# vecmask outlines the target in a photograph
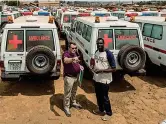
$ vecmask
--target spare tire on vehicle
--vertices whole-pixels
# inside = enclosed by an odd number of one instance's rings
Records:
[[[125,72],[129,72],[128,73],[137,71],[141,69],[145,66],[146,59],[146,55],[144,51],[141,47],[135,45],[131,45],[127,44],[128,45],[123,46],[119,52],[118,56],[118,60],[119,64]]]
[[[51,49],[45,46],[39,45],[40,46],[36,46],[30,49],[26,57],[26,65],[29,71],[34,74],[41,74],[39,75],[47,74],[52,71],[55,65],[55,58],[54,54]]]

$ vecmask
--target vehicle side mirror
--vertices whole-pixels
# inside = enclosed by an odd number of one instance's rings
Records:
[[[75,29],[77,28],[72,28],[71,31],[75,32]]]
[[[1,29],[0,33],[2,34],[4,31],[4,29]]]

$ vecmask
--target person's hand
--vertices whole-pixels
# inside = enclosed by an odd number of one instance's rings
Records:
[[[80,65],[80,69],[83,70],[84,70],[84,67]]]
[[[97,74],[103,72],[101,70],[97,69],[96,69],[93,71]]]
[[[76,63],[80,62],[79,58],[78,57],[74,57],[73,59],[74,61],[72,62]]]

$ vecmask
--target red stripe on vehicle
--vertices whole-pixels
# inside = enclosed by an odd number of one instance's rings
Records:
[[[145,45],[147,44],[143,45],[148,48],[153,49],[153,47],[149,45]]]
[[[158,49],[157,51],[166,54],[166,50],[163,50],[146,44],[144,45],[145,47],[152,49],[156,51],[156,49]],[[158,51],[159,50],[159,51]]]

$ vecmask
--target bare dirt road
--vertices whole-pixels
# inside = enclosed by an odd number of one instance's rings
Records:
[[[78,89],[78,93],[77,97],[79,102],[82,104],[83,108],[82,110],[71,109],[72,117],[70,118],[66,117],[62,109],[63,89],[63,80],[62,76],[59,80],[53,82],[45,81],[29,81],[23,80],[19,82],[8,83],[0,82],[0,124],[102,124],[100,123],[109,124],[157,124],[166,118],[166,79],[165,75],[160,76],[156,71],[156,76],[142,77],[132,77],[126,76],[125,81],[121,82],[115,82],[110,85],[110,90],[109,94],[112,105],[113,115],[108,122],[103,122],[100,117],[92,114],[92,110],[96,108],[96,100],[92,83],[92,81],[88,80],[84,80],[82,87]]]

